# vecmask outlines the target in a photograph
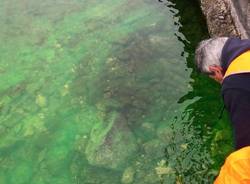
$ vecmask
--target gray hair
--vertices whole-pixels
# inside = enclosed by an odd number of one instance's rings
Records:
[[[222,50],[225,44],[228,39],[228,37],[220,37],[216,38],[213,38],[205,40],[199,43],[199,44],[195,52],[195,59],[198,70],[204,73],[210,73],[209,66],[216,65],[220,66],[222,65],[221,60],[221,56]]]

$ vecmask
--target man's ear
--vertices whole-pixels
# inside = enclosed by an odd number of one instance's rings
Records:
[[[222,74],[223,70],[221,66],[215,65],[213,66],[209,66],[209,70],[215,74],[217,73],[218,74]]]
[[[214,74],[210,75],[209,76],[215,80],[220,83],[222,83],[223,77],[223,71],[222,67],[215,65],[217,66],[209,66],[209,70]]]

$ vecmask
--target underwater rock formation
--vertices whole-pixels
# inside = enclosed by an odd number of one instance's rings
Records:
[[[250,6],[248,1],[246,0],[235,1],[229,0],[201,0],[201,7],[204,14],[207,20],[208,29],[211,36],[211,37],[220,36],[231,36],[243,38],[247,38],[249,37],[248,14]]]
[[[89,141],[85,152],[87,159],[91,165],[100,166],[112,169],[117,169],[126,163],[130,155],[134,153],[137,149],[136,140],[132,133],[127,126],[126,120],[120,115],[116,115],[109,120],[107,127],[103,127],[106,125],[99,125],[94,128],[91,133],[90,141]]]
[[[127,167],[129,168],[126,168],[123,174],[122,178],[121,183],[126,184],[132,183],[134,178],[135,171],[134,170],[132,167]]]

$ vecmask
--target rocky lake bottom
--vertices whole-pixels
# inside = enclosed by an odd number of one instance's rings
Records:
[[[194,66],[194,49],[198,42],[209,36],[198,5],[194,2],[145,0],[54,0],[26,0],[22,1],[12,0],[0,0],[0,135],[0,184],[128,184],[132,183],[139,184],[211,183],[216,175],[227,154],[232,150],[231,130],[226,112],[221,119],[217,119],[222,105],[219,86],[209,79],[198,74]]]

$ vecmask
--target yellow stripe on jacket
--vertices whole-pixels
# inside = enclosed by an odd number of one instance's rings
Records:
[[[215,181],[214,184],[250,184],[250,145],[239,150],[234,152],[227,157],[226,161],[222,167],[220,171],[219,175]]]
[[[224,79],[228,76],[230,75],[242,73],[250,73],[250,51],[247,51],[240,55],[235,59],[232,62],[229,66],[224,76]]]

